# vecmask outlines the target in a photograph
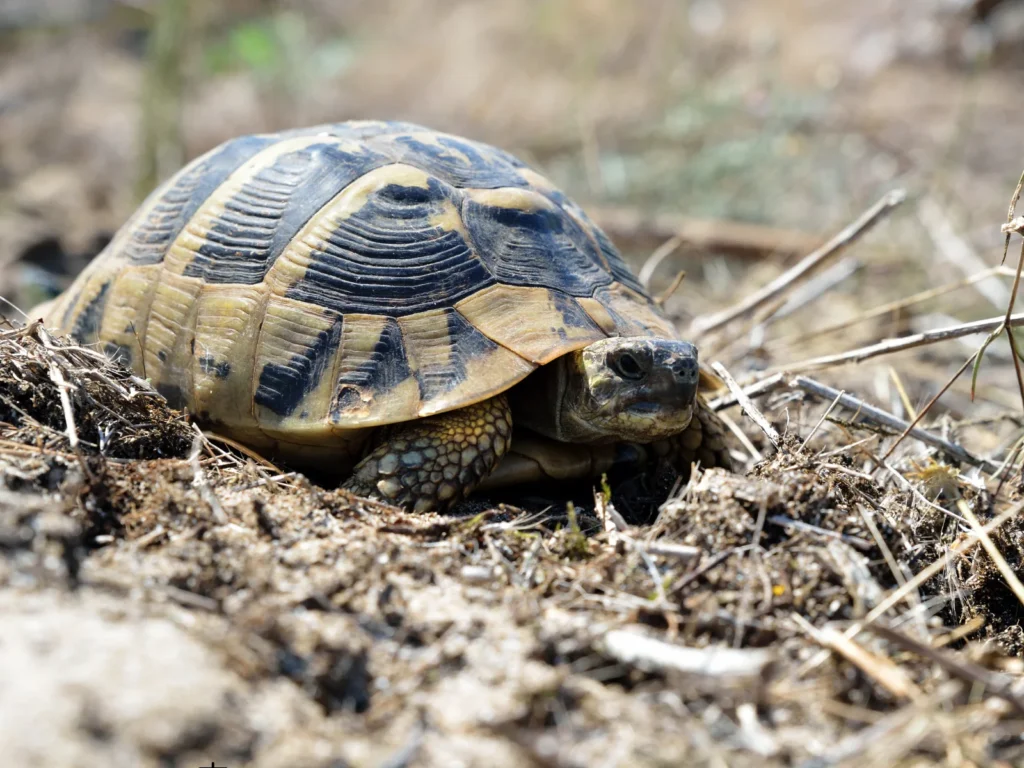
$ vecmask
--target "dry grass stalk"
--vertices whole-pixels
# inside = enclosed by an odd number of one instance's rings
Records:
[[[922,291],[907,297],[883,304],[860,313],[848,319],[831,324],[810,332],[802,332],[780,337],[766,342],[766,348],[771,349],[782,347],[798,347],[804,342],[843,330],[864,322],[889,315],[902,310],[989,279],[995,276],[1013,276],[1013,271],[1003,266],[996,266],[984,270],[967,278]]]
[[[944,556],[936,560],[919,572],[903,586],[896,590],[870,612],[864,621],[847,630],[847,635],[852,636],[867,624],[875,622],[900,601],[904,599],[910,591],[918,589],[929,580],[951,564],[955,560],[966,554],[981,542],[981,536],[990,534],[1015,517],[1024,509],[1024,501],[1012,506],[981,528],[962,538],[952,545]]]
[[[780,372],[766,377],[746,386],[741,389],[742,393],[749,398],[765,394],[783,385],[786,377]],[[738,395],[729,392],[709,401],[709,407],[715,411],[720,411],[738,403]]]
[[[972,396],[974,391],[974,386],[985,351],[992,341],[1005,331],[1010,348],[1022,406],[1024,406],[1024,373],[1021,368],[1020,353],[1017,347],[1017,342],[1012,330],[1012,314],[1020,284],[1022,272],[1024,268],[1024,242],[1022,246],[1012,286],[1003,321],[982,344],[975,357],[972,385]],[[1008,210],[1007,223],[1012,223],[1014,212],[1024,186],[1024,174],[1023,172],[1011,198]],[[1000,230],[1005,233],[1004,249],[1002,263],[1005,263],[1012,232],[1004,227]]]
[[[862,619],[856,621],[843,632],[847,638],[852,638],[864,630],[867,626],[879,621],[886,613],[941,572],[950,566],[953,562],[969,552],[981,541],[980,534],[990,534],[1021,513],[1024,508],[1024,502],[1020,502],[1004,511],[978,531],[973,531],[949,547],[945,554],[921,570],[916,575],[890,594]],[[823,663],[828,655],[823,653],[811,658],[796,671],[795,678],[799,679]]]
[[[59,396],[66,424],[66,432],[69,444],[73,452],[79,452],[79,441],[69,394],[69,385],[57,365],[51,362],[48,369],[50,379],[54,382],[58,389]]]
[[[936,649],[882,624],[872,624],[867,628],[873,633],[889,641],[932,661],[954,676],[970,683],[983,686],[985,690],[1009,703],[1019,712],[1024,714],[1024,699],[1013,690],[1011,679],[1007,676],[992,672],[964,658],[962,654],[950,654]]]
[[[782,442],[778,433],[774,428],[746,395],[729,372],[719,362],[713,362],[712,367],[715,371],[725,382],[738,401],[743,411],[759,427],[777,450]]]
[[[985,332],[1001,331],[1008,319],[1001,317],[995,317],[901,337],[886,339],[876,343],[835,354],[823,356],[775,366],[769,371],[793,373],[824,369],[844,364],[859,363],[869,359],[943,341]],[[1024,325],[1024,312],[1009,317],[1008,327],[1016,327]]]
[[[755,463],[759,462],[763,459],[763,455],[753,444],[747,436],[731,417],[725,413],[719,413],[718,416],[736,438]]]
[[[651,282],[655,272],[662,262],[678,250],[684,239],[677,234],[668,239],[653,252],[651,254],[644,263],[638,273],[638,279],[645,289],[649,291]]]
[[[740,650],[719,646],[704,648],[691,648],[668,643],[632,630],[622,629],[607,632],[597,645],[601,650],[622,663],[650,671],[671,671],[707,678],[728,678],[735,681],[760,682],[773,659],[773,654],[765,650]]]
[[[817,642],[837,653],[859,668],[896,698],[918,700],[922,699],[922,692],[908,676],[906,672],[891,660],[871,653],[862,646],[828,626],[818,629],[798,614],[793,614],[792,619],[799,627]]]
[[[920,201],[917,211],[918,216],[939,254],[963,273],[981,296],[997,308],[1004,308],[1010,300],[1009,290],[1000,282],[991,276],[978,279],[977,276],[989,271],[985,262],[971,246],[957,234],[947,214],[933,198],[926,197]]]
[[[894,190],[884,196],[856,220],[819,248],[763,288],[751,294],[732,307],[707,317],[696,319],[690,329],[697,336],[710,333],[740,317],[747,316],[776,299],[824,264],[836,257],[904,201],[906,196],[904,190]]]
[[[957,501],[957,506],[963,516],[969,523],[972,529],[979,537],[983,546],[1011,590],[1024,607],[1024,586],[1014,571],[1005,559],[970,507],[962,498]]]
[[[831,398],[845,408],[856,413],[856,420],[874,423],[891,429],[905,431],[911,436],[918,440],[941,450],[963,462],[980,467],[992,475],[998,470],[998,466],[992,462],[975,456],[962,446],[946,440],[925,430],[914,427],[907,422],[862,400],[834,389],[808,377],[798,376],[791,381],[789,386],[826,398]]]
[[[697,547],[665,541],[654,540],[641,545],[649,554],[673,559],[684,563],[698,560],[704,551]]]
[[[803,441],[800,447],[801,451],[805,449],[810,441],[814,436],[828,417],[839,403],[840,399],[845,395],[845,391],[841,391],[835,398],[819,419]]]

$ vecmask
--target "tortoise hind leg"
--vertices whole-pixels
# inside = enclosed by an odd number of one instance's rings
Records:
[[[344,489],[418,512],[443,510],[467,495],[490,473],[509,447],[511,434],[511,412],[505,394],[453,411],[384,429],[371,452],[354,468],[352,476],[341,485]]]

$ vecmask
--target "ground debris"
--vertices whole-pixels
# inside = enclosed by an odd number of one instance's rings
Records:
[[[167,407],[163,398],[148,384],[123,367],[109,361],[97,350],[76,345],[64,338],[54,337],[37,323],[23,328],[0,324],[0,423],[2,440],[34,447],[41,454],[70,453],[81,445],[85,452],[113,459],[135,459],[186,456],[192,443],[192,433],[185,416]]]
[[[933,758],[946,739],[964,753],[991,759],[1016,756],[1018,660],[1022,645],[1016,598],[980,545],[958,559],[881,617],[900,643],[881,632],[853,632],[906,578],[939,559],[970,529],[955,511],[921,496],[935,472],[927,462],[893,459],[917,485],[880,481],[845,453],[824,457],[783,433],[779,450],[741,475],[713,469],[701,472],[663,506],[653,526],[629,526],[600,493],[593,508],[539,512],[469,506],[463,516],[413,515],[317,486],[290,471],[271,475],[255,458],[195,442],[193,428],[136,380],[93,353],[32,329],[0,336],[13,364],[0,370],[0,391],[10,412],[0,431],[0,600],[9,600],[20,627],[31,614],[39,631],[71,636],[86,626],[91,643],[58,670],[41,658],[22,666],[50,668],[47,687],[78,686],[84,701],[111,701],[90,719],[77,710],[54,720],[52,738],[96,762],[122,752],[144,767],[177,761],[321,766],[402,764],[551,765],[631,764],[823,765],[846,759]],[[155,729],[162,695],[177,696],[171,681],[155,676],[146,704],[128,719],[107,686],[122,683],[103,671],[114,656],[142,665],[158,644],[161,654],[188,660],[189,672],[167,671],[208,688],[215,710],[172,701],[167,728]],[[996,511],[992,497],[947,471],[939,488],[988,522]],[[993,530],[990,537],[1014,570],[1024,558],[1024,526],[1014,518]],[[71,447],[51,364],[61,366],[79,438],[79,451]],[[119,422],[108,410],[143,426],[99,447],[99,431]],[[14,732],[4,749],[31,763],[39,745]],[[8,696],[28,697],[28,682],[8,687]],[[125,647],[125,632],[153,639]]]

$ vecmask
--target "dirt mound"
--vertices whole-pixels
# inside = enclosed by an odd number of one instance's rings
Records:
[[[96,354],[33,328],[3,330],[0,409],[0,577],[2,709],[19,714],[0,723],[3,756],[17,764],[260,765],[744,765],[923,764],[956,750],[978,763],[1021,760],[1024,691],[1012,681],[1019,666],[1019,603],[952,505],[928,502],[914,489],[885,488],[858,468],[852,449],[823,458],[792,440],[745,476],[703,471],[665,505],[653,527],[628,527],[600,493],[591,508],[528,513],[506,506],[468,516],[410,515],[326,489],[205,441],[141,381]],[[1020,569],[1024,523],[1003,512],[991,539],[1011,569]],[[991,520],[997,507],[985,491],[951,475],[953,491],[981,521]],[[912,578],[937,559],[931,578]]]

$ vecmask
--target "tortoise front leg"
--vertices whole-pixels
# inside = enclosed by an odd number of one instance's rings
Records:
[[[696,462],[705,468],[716,467],[732,470],[733,464],[729,450],[727,428],[718,416],[706,406],[703,400],[699,398],[692,420],[685,431],[673,437],[654,443],[652,447],[656,455],[671,464],[681,475],[688,477],[691,465]]]
[[[518,432],[509,452],[497,468],[480,485],[481,490],[490,491],[520,485],[553,481],[591,478],[595,480],[605,473],[614,471],[627,474],[648,472],[666,464],[685,479],[689,477],[692,463],[697,462],[704,468],[713,467],[732,469],[725,424],[700,401],[690,424],[681,434],[649,444],[640,444],[625,442],[592,445],[563,443],[526,431]]]
[[[467,495],[490,473],[509,447],[512,427],[511,412],[504,394],[464,408],[383,429],[375,447],[354,469],[352,476],[341,486],[347,490],[419,512],[443,510]]]

